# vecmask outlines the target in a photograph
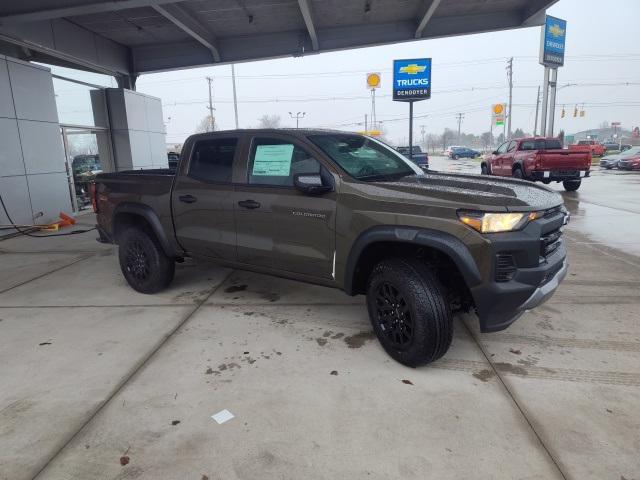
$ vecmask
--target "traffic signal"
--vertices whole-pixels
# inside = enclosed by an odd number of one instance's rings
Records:
[[[561,118],[564,118],[565,116],[565,110],[566,109],[562,108],[561,113]]]
[[[578,106],[574,107],[573,117],[575,117],[573,118],[577,117],[578,111],[577,107]]]
[[[586,111],[582,110],[580,112],[580,117],[584,117],[585,116],[585,112]]]

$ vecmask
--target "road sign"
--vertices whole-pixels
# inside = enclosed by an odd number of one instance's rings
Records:
[[[367,88],[370,89],[376,89],[380,87],[381,80],[381,76],[379,72],[376,72],[372,73],[368,73],[366,77]]]
[[[431,58],[423,58],[421,59],[416,59],[394,60],[393,71],[393,101],[407,101],[411,102],[429,99],[431,95]]]
[[[564,62],[566,31],[567,21],[547,15],[541,33],[541,42],[539,63],[545,66],[553,68],[563,66]]]
[[[492,122],[492,126],[504,126],[505,118],[506,107],[506,103],[500,103],[498,104],[493,104],[491,108]]]

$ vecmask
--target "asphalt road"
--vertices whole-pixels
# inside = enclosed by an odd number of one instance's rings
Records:
[[[605,170],[593,165],[590,178],[584,179],[578,192],[565,192],[561,184],[555,182],[549,187],[562,193],[567,207],[572,215],[570,230],[579,232],[587,236],[593,245],[604,245],[640,257],[640,172],[628,172],[616,170]],[[479,173],[480,169],[479,161],[466,159],[453,160],[440,156],[432,156],[429,161],[432,169],[446,172]]]

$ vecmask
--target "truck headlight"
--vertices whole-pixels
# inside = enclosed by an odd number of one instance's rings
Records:
[[[461,222],[471,227],[477,231],[483,233],[497,233],[518,230],[524,226],[528,221],[537,218],[537,212],[532,212],[532,214],[516,212],[510,213],[491,213],[479,212],[459,211],[458,216]]]

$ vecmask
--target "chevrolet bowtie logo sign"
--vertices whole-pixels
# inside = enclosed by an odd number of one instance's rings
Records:
[[[558,24],[553,24],[548,30],[551,35],[556,38],[564,36],[565,30],[561,28]]]
[[[410,64],[405,66],[404,66],[399,69],[399,72],[411,75],[416,75],[416,74],[424,72],[427,66],[414,64]]]
[[[398,59],[394,60],[393,69],[393,100],[411,102],[423,100],[430,98],[431,92],[431,71],[432,65],[431,58],[412,58],[408,59]]]

